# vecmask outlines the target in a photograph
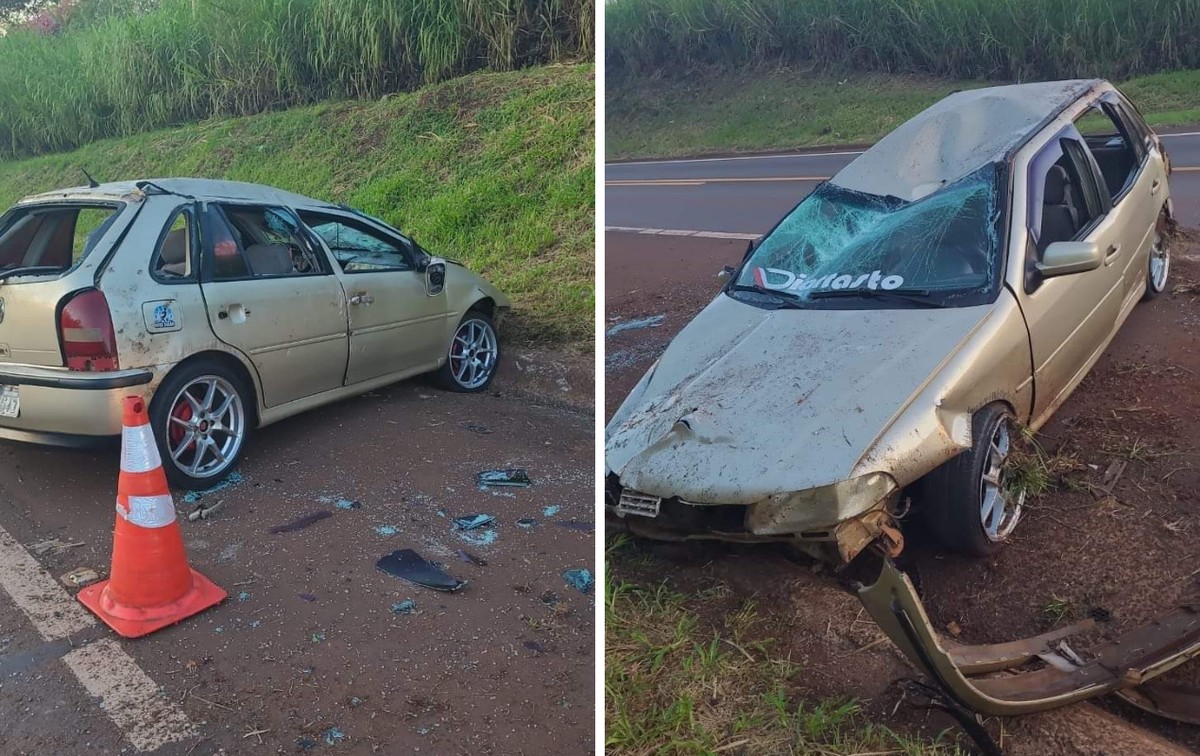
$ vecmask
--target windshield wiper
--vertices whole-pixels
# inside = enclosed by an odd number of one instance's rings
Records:
[[[0,280],[15,276],[36,275],[51,273],[62,273],[68,269],[61,266],[25,266],[10,268],[0,269]]]
[[[816,291],[809,294],[809,299],[842,298],[856,297],[909,302],[921,306],[938,308],[943,307],[942,303],[930,299],[931,291],[923,289],[877,289],[865,287],[838,289]]]
[[[743,291],[761,294],[773,297],[777,305],[777,309],[805,309],[799,298],[781,291],[770,289],[756,285],[735,284],[729,287],[729,291]]]

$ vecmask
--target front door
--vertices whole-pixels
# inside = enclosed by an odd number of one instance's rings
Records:
[[[428,295],[424,274],[417,266],[420,255],[410,240],[357,216],[347,213],[300,211],[301,218],[329,249],[341,270],[341,280],[349,302],[350,353],[346,379],[347,385],[384,375],[410,375],[435,369],[449,346],[448,304],[444,289],[433,296]]]
[[[1024,286],[1019,295],[1030,333],[1034,373],[1035,404],[1032,414],[1035,426],[1077,386],[1113,335],[1124,292],[1124,255],[1129,255],[1122,229],[1116,222],[1097,170],[1077,130],[1070,126],[1033,158],[1028,172],[1029,228],[1019,230],[1027,236]],[[1094,270],[1041,280],[1034,271],[1045,249],[1056,241],[1091,241],[1097,243],[1105,257],[1104,263]]]
[[[288,209],[256,205],[209,204],[205,210],[203,275],[202,290],[211,326],[217,337],[245,354],[257,370],[263,389],[263,405],[270,407],[342,386],[347,361],[348,337],[345,295],[326,255],[309,241],[295,215]]]

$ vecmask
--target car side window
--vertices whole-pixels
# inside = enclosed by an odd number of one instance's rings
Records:
[[[402,237],[397,238],[374,229],[367,224],[346,217],[301,210],[299,214],[305,224],[327,245],[343,271],[347,273],[383,271],[414,271],[412,242]]]
[[[1065,131],[1046,145],[1030,162],[1028,191],[1027,230],[1034,243],[1034,261],[1040,261],[1045,250],[1051,243],[1075,239],[1091,222],[1096,215],[1095,206],[1090,200],[1087,177],[1076,160],[1081,143],[1069,131]]]
[[[305,238],[298,220],[291,211],[276,207],[225,205],[209,207],[206,250],[212,261],[212,279],[229,280],[319,274],[327,272],[321,258]]]
[[[1119,201],[1135,180],[1145,155],[1145,148],[1141,139],[1121,118],[1114,103],[1102,100],[1090,107],[1075,123],[1083,138],[1087,148],[1099,167],[1107,193],[1114,203]]]
[[[150,265],[151,276],[157,280],[164,282],[195,280],[193,247],[195,237],[192,212],[189,208],[182,208],[177,212],[167,226]]]

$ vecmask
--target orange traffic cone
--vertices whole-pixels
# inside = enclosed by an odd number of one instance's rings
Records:
[[[144,400],[135,396],[124,399],[122,452],[116,507],[117,512],[110,579],[85,587],[78,595],[79,600],[119,634],[130,638],[143,636],[180,621],[224,600],[228,593],[189,567],[173,503],[149,423]]]

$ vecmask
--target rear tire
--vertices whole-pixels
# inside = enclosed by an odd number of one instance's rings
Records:
[[[987,556],[996,552],[1019,522],[1024,497],[1006,491],[1003,464],[1010,448],[1015,431],[1012,415],[1004,404],[995,403],[978,410],[972,419],[972,448],[956,456],[928,475],[920,484],[920,496],[927,523],[934,535],[947,550],[978,556]]]
[[[150,420],[168,482],[174,487],[192,490],[205,490],[224,480],[236,467],[250,432],[254,395],[237,372],[219,361],[202,358],[173,370],[157,389],[150,406]]]
[[[491,318],[479,311],[468,311],[457,328],[448,348],[447,360],[433,375],[433,382],[444,390],[460,393],[478,393],[486,390],[490,385],[496,373],[501,355],[499,338]]]

